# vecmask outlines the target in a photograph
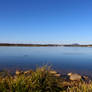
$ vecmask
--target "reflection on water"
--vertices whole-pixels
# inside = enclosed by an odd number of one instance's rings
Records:
[[[1,71],[3,69],[9,69],[14,70],[18,68],[19,69],[28,69],[32,68],[33,69],[38,66],[46,64],[50,65],[58,71],[61,72],[76,72],[84,74],[88,74],[91,75],[92,71],[92,48],[82,47],[0,47],[0,67]]]

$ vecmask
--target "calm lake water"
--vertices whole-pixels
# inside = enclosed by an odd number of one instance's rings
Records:
[[[57,71],[62,73],[63,72],[67,73],[68,72],[74,72],[92,76],[92,48],[90,47],[91,48],[85,47],[0,47],[0,70],[11,69],[9,70],[24,69],[22,70],[30,69],[34,69],[38,66],[44,65],[47,64],[52,66],[52,68],[57,70]]]

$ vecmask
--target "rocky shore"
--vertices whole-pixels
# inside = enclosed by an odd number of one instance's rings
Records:
[[[91,79],[90,79],[86,76],[81,76],[80,74],[74,73],[69,73],[65,75],[57,73],[56,71],[51,69],[51,68],[47,66],[42,66],[44,67],[37,68],[34,72],[34,70],[21,71],[17,70],[16,71],[14,75],[12,75],[9,73],[5,72],[1,72],[0,75],[0,92],[92,92],[92,83]]]

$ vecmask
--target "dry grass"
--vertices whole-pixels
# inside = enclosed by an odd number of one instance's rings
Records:
[[[6,72],[0,74],[0,92],[92,92],[92,83],[86,84],[88,83],[82,82],[68,82],[62,79],[60,76],[56,76],[57,74],[56,72],[51,70],[50,67],[44,66],[40,68],[38,68],[34,71],[30,70],[31,71],[25,71],[23,72],[19,71],[18,70],[14,76],[12,76],[8,73],[4,73]]]

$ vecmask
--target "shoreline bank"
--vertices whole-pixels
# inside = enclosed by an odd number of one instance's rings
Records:
[[[82,76],[78,74],[68,73],[67,75],[63,75],[58,73],[54,70],[53,70],[48,66],[44,66],[42,67],[36,68],[35,70],[31,70],[23,71],[16,70],[15,74],[13,75],[12,75],[9,73],[5,72],[1,72],[0,75],[0,92],[91,92],[92,90],[92,81],[87,78],[89,77],[85,76]]]
[[[80,45],[72,44],[20,44],[8,43],[0,43],[0,46],[13,46],[20,47],[18,46],[25,47],[58,47],[56,46],[61,47],[92,47],[92,45],[88,44],[90,45],[82,45],[78,44]]]

